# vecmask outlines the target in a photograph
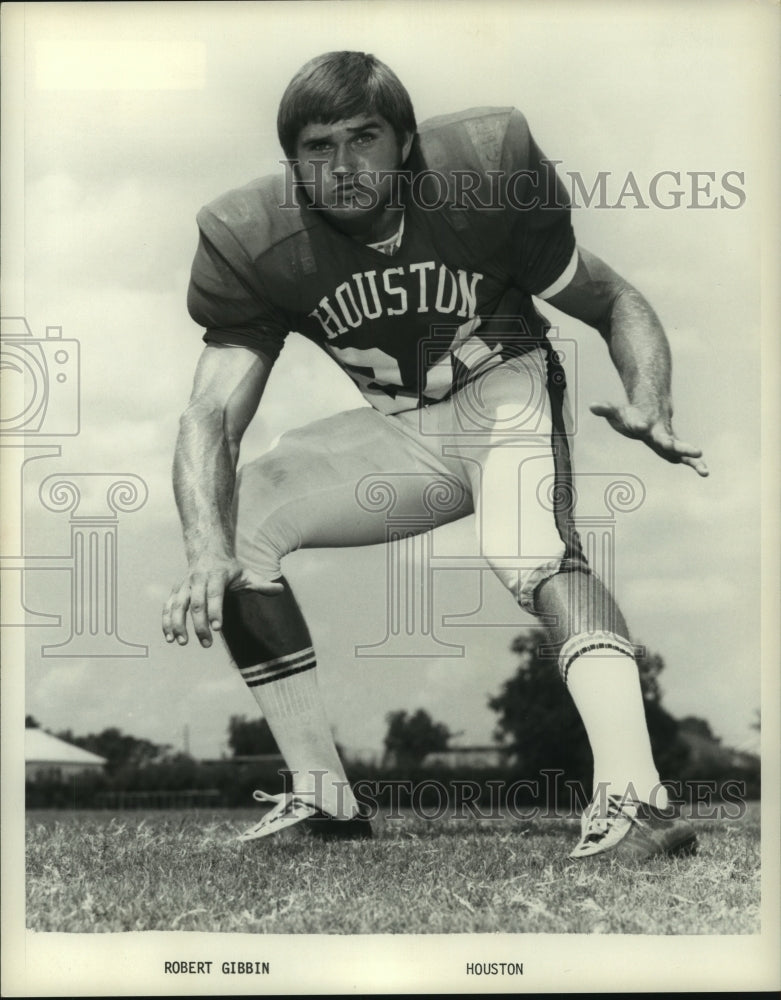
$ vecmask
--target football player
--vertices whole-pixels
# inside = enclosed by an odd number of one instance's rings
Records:
[[[549,325],[534,305],[535,296],[598,330],[626,389],[626,401],[591,406],[616,431],[645,443],[663,459],[708,475],[700,451],[673,433],[669,347],[659,321],[644,297],[598,257],[576,244],[566,194],[519,110],[483,107],[417,124],[410,97],[394,73],[372,55],[336,51],[311,60],[294,77],[281,100],[277,127],[287,169],[220,197],[198,213],[200,237],[187,298],[190,314],[206,331],[191,398],[181,419],[174,464],[174,484],[189,566],[164,607],[163,629],[168,642],[188,643],[187,614],[203,647],[221,630],[235,663],[266,718],[294,779],[291,793],[255,796],[275,805],[244,837],[252,840],[300,822],[322,836],[369,837],[372,828],[350,790],[319,695],[315,654],[307,624],[279,563],[299,547],[365,545],[386,540],[385,508],[358,484],[393,490],[394,516],[429,514],[437,525],[474,512],[480,551],[519,605],[544,621],[562,675],[583,720],[594,756],[594,790],[572,858],[633,857],[693,851],[696,837],[690,824],[670,812],[651,751],[633,645],[621,611],[587,563],[574,527],[564,373],[546,335]],[[275,449],[237,472],[238,448],[289,331],[308,337],[347,372],[370,403],[284,434]]]

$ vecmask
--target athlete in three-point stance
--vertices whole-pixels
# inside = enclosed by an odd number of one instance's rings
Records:
[[[541,299],[599,331],[626,390],[627,402],[590,407],[617,431],[647,444],[662,458],[708,475],[699,450],[677,439],[671,426],[670,353],[660,322],[642,295],[596,256],[576,244],[565,192],[517,109],[477,108],[417,125],[409,95],[389,67],[363,52],[335,52],[311,60],[291,81],[281,101],[277,127],[288,168],[220,197],[201,211],[188,305],[206,340],[177,442],[173,478],[190,567],[166,603],[162,625],[168,642],[187,643],[187,612],[202,646],[220,629],[294,776],[292,792],[273,797],[276,805],[244,838],[260,837],[297,823],[325,836],[370,836],[371,828],[349,787],[318,692],[315,651],[303,616],[280,567],[283,556],[300,547],[365,545],[385,541],[385,515],[356,492],[364,477],[391,478],[398,493],[394,515],[432,509],[441,523],[474,513],[480,551],[520,606],[545,620],[561,673],[586,727],[594,758],[594,792],[573,857],[637,857],[694,850],[694,829],[669,811],[651,751],[632,643],[623,616],[585,559],[572,519],[564,376],[533,298]],[[370,404],[286,433],[271,452],[237,472],[238,449],[286,337],[293,329],[316,343],[352,377]],[[438,483],[449,503],[432,504]]]

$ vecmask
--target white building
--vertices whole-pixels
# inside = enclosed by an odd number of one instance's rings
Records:
[[[99,773],[107,762],[105,758],[68,743],[38,728],[25,728],[25,771],[27,780],[35,780],[39,778],[64,779],[76,774]]]

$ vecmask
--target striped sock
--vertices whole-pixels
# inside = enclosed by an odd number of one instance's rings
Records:
[[[305,649],[240,669],[243,678],[248,687],[253,688],[262,686],[272,682],[278,682],[289,677],[312,670],[317,666],[313,647],[309,646]],[[292,711],[304,705],[295,703],[290,706]]]
[[[304,619],[288,587],[282,595],[269,597],[248,590],[225,595],[223,634],[237,667],[266,719],[292,777],[294,793],[306,796],[331,815],[346,819],[354,814],[357,807],[334,742],[317,683],[316,658]]]
[[[667,806],[667,793],[659,778],[651,748],[637,666],[633,657],[616,642],[611,648],[604,645],[586,645],[582,652],[573,656],[567,663],[566,682],[585,727],[592,750],[594,762],[593,792],[604,790],[608,794],[627,795],[660,808]]]

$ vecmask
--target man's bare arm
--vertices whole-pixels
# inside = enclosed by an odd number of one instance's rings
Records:
[[[589,408],[597,415],[605,417],[614,429],[626,436],[641,440],[667,461],[689,465],[703,477],[709,474],[698,448],[677,439],[672,429],[671,362],[669,345],[661,323],[645,298],[598,257],[581,247],[577,270],[572,280],[564,289],[547,299],[548,303],[596,328],[605,340],[612,360],[624,385],[628,404],[596,403]]]
[[[163,611],[163,631],[168,642],[187,643],[186,615],[189,609],[196,634],[203,646],[211,646],[211,629],[221,629],[223,596],[226,587],[256,589],[268,593],[280,592],[281,585],[258,579],[237,562],[234,550],[232,507],[237,462],[242,437],[259,404],[271,367],[263,358],[244,348],[210,345],[205,348],[197,366],[191,398],[181,418],[173,469],[174,492],[182,523],[188,566],[184,579],[174,587]]]

